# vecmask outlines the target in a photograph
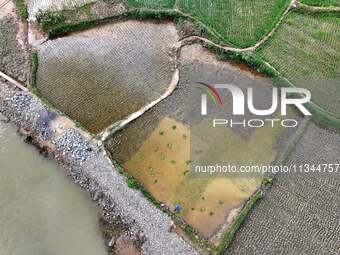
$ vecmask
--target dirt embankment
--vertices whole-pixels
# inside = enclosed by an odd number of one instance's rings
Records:
[[[61,124],[55,124],[58,114],[46,108],[38,99],[28,92],[19,91],[5,83],[0,81],[0,111],[24,132],[32,137],[40,146],[44,146],[47,151],[52,152],[57,161],[63,164],[68,173],[73,179],[77,183],[87,190],[93,200],[97,201],[106,220],[112,223],[118,222],[125,227],[127,235],[141,245],[141,253],[146,254],[196,254],[196,251],[175,233],[170,231],[173,225],[171,219],[147,201],[139,191],[128,188],[125,178],[117,172],[98,146],[75,129],[66,127]]]

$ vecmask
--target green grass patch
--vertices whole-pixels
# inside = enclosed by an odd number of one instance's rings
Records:
[[[340,88],[339,84],[340,74],[340,46],[339,41],[340,35],[340,31],[339,27],[340,23],[339,14],[331,14],[325,13],[321,14],[311,13],[307,14],[298,11],[294,11],[289,14],[279,28],[273,37],[255,52],[256,58],[264,60],[272,66],[284,77],[297,87],[303,87],[310,90],[312,95],[312,101],[317,105],[324,109],[335,117],[340,119]],[[325,118],[324,114],[320,114],[316,111],[316,117],[321,121],[330,123],[329,118]]]
[[[62,25],[65,23],[66,17],[63,11],[39,11],[36,16],[37,20],[37,21],[42,28],[46,31],[47,31],[52,28],[55,27]]]
[[[173,8],[175,4],[175,0],[126,0],[127,4],[130,6],[134,7],[153,8]]]
[[[289,0],[254,0],[250,1],[230,0],[217,0],[211,1],[189,0],[178,0],[177,4],[180,11],[195,18],[195,23],[200,29],[203,34],[212,34],[216,37],[223,40],[224,43],[239,47],[247,47],[253,45],[262,38],[265,34],[269,33],[278,21],[290,2]],[[127,0],[126,3],[131,7],[137,8],[170,9],[174,6],[175,1],[167,0]]]
[[[253,45],[258,41],[266,34],[270,32],[287,7],[290,1],[288,0],[254,0],[250,1],[230,0],[201,1],[199,0],[179,0],[180,11],[181,10],[195,17],[217,33],[221,35],[226,43],[241,47],[247,47]]]
[[[59,113],[63,115],[65,114],[61,112],[41,93],[37,86],[37,74],[39,62],[38,57],[38,53],[36,52],[32,52],[31,57],[31,69],[30,73],[29,84],[28,88],[30,92],[37,96],[45,105],[55,110]]]
[[[38,66],[38,56],[37,52],[33,52],[31,56],[31,67],[30,80],[29,82],[31,87],[36,87],[37,74]]]
[[[49,39],[54,39],[58,37],[63,36],[76,31],[80,31],[84,30],[111,22],[117,19],[122,19],[126,18],[143,20],[144,19],[163,19],[172,18],[174,19],[180,17],[180,14],[173,10],[163,11],[162,12],[153,10],[133,10],[127,12],[120,16],[110,16],[100,19],[90,19],[84,20],[77,22],[68,22],[68,17],[62,13],[64,12],[58,12],[43,14],[40,22],[39,23],[44,29],[48,34]],[[53,17],[50,19],[51,15]]]
[[[16,0],[15,2],[17,7],[18,13],[21,19],[23,20],[27,20],[28,18],[28,13],[26,5],[24,0]]]
[[[246,203],[237,217],[234,221],[231,226],[230,225],[227,232],[224,236],[223,240],[219,246],[216,249],[214,253],[216,255],[222,255],[226,249],[230,245],[233,240],[236,233],[241,226],[244,222],[256,203],[263,197],[263,193],[262,190],[258,190]]]

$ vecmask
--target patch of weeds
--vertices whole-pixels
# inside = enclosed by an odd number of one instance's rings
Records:
[[[36,88],[37,86],[37,78],[38,62],[38,56],[37,52],[33,52],[31,56],[31,67],[30,82],[29,80],[30,85],[32,88]]]
[[[165,161],[164,160],[166,159],[165,155],[161,155],[160,159],[161,157],[161,160]]]
[[[224,236],[223,240],[219,246],[215,249],[214,254],[217,255],[222,255],[226,249],[231,243],[237,231],[246,219],[249,214],[254,206],[263,196],[262,190],[258,190],[255,194],[251,196],[249,200],[246,203],[237,217],[234,221],[230,226],[227,232]]]
[[[36,16],[38,22],[41,27],[46,31],[47,31],[51,28],[59,26],[64,24],[66,20],[66,17],[63,12],[57,11],[59,12],[53,11],[39,11]]]
[[[189,170],[185,170],[183,173],[184,177],[185,176],[189,173]]]
[[[170,143],[168,143],[167,146],[168,149],[172,149],[172,144]]]
[[[172,128],[174,130],[178,127],[175,125],[173,125]]]
[[[215,214],[212,212],[210,212],[209,215],[212,216]]]
[[[191,160],[187,160],[186,163],[188,165],[189,165],[193,162]]]
[[[272,185],[273,183],[273,179],[271,178],[265,178],[264,180],[263,178],[262,184],[267,187],[273,186]]]
[[[16,0],[16,4],[18,12],[19,15],[22,20],[27,20],[28,18],[28,13],[26,5],[24,0]]]
[[[78,11],[85,14],[89,16],[91,15],[91,8],[93,4],[94,3],[89,3],[84,5],[80,7],[79,7]]]
[[[138,189],[139,185],[137,180],[133,178],[129,178],[128,177],[127,182],[129,188]]]
[[[164,131],[160,131],[159,133],[162,137],[164,135]]]
[[[176,161],[175,160],[171,160],[172,165],[173,164],[176,164]]]

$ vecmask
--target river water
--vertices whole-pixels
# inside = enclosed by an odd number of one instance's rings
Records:
[[[22,137],[17,134],[14,126],[0,122],[0,255],[71,255],[80,254],[84,255],[91,254],[101,255],[107,254],[105,248],[98,224],[98,210],[83,191],[72,182],[54,162],[44,158],[32,147],[24,143]]]

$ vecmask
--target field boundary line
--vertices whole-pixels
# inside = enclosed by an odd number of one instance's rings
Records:
[[[6,80],[19,89],[23,91],[27,92],[28,90],[25,86],[11,77],[0,71],[0,76]]]
[[[310,101],[307,105],[307,108],[316,114],[312,115],[312,119],[319,123],[326,125],[328,127],[332,127],[336,129],[336,130],[340,130],[340,118],[336,116],[331,112],[319,105],[314,102]],[[274,67],[270,64],[264,60],[262,60],[265,65],[266,65],[277,73],[278,77],[279,77],[283,80],[291,87],[296,87],[294,83],[289,80],[284,76]]]
[[[273,163],[277,165],[281,165],[285,164],[295,150],[300,141],[311,123],[311,117],[307,117],[302,120],[300,127],[296,130],[296,131],[294,135],[288,140],[287,144],[280,155],[278,155],[278,158]],[[274,173],[273,178],[275,178],[275,174]]]
[[[289,12],[291,9],[296,8],[296,4],[297,4],[296,0],[292,0],[286,9],[284,13],[283,13],[278,21],[274,26],[272,30],[259,41],[255,44],[252,46],[244,48],[237,48],[225,46],[221,46],[220,44],[215,43],[208,39],[200,36],[190,36],[182,39],[182,40],[185,44],[187,40],[188,41],[190,42],[196,40],[200,40],[206,43],[209,43],[213,45],[218,48],[228,51],[237,52],[242,52],[253,51],[260,47],[263,44],[274,34],[282,22]]]
[[[331,12],[336,13],[340,13],[340,7],[332,6],[328,7],[318,6],[314,6],[305,4],[299,1],[297,1],[297,8],[304,11],[316,13]]]
[[[151,109],[159,103],[165,99],[172,94],[172,93],[176,88],[179,81],[179,70],[177,67],[172,77],[172,79],[167,89],[164,94],[163,94],[157,99],[144,106],[139,110],[131,114],[124,119],[116,122],[111,125],[103,131],[102,132],[98,134],[102,143],[105,143],[113,134],[122,129],[126,126],[131,122],[143,115],[146,112]]]

